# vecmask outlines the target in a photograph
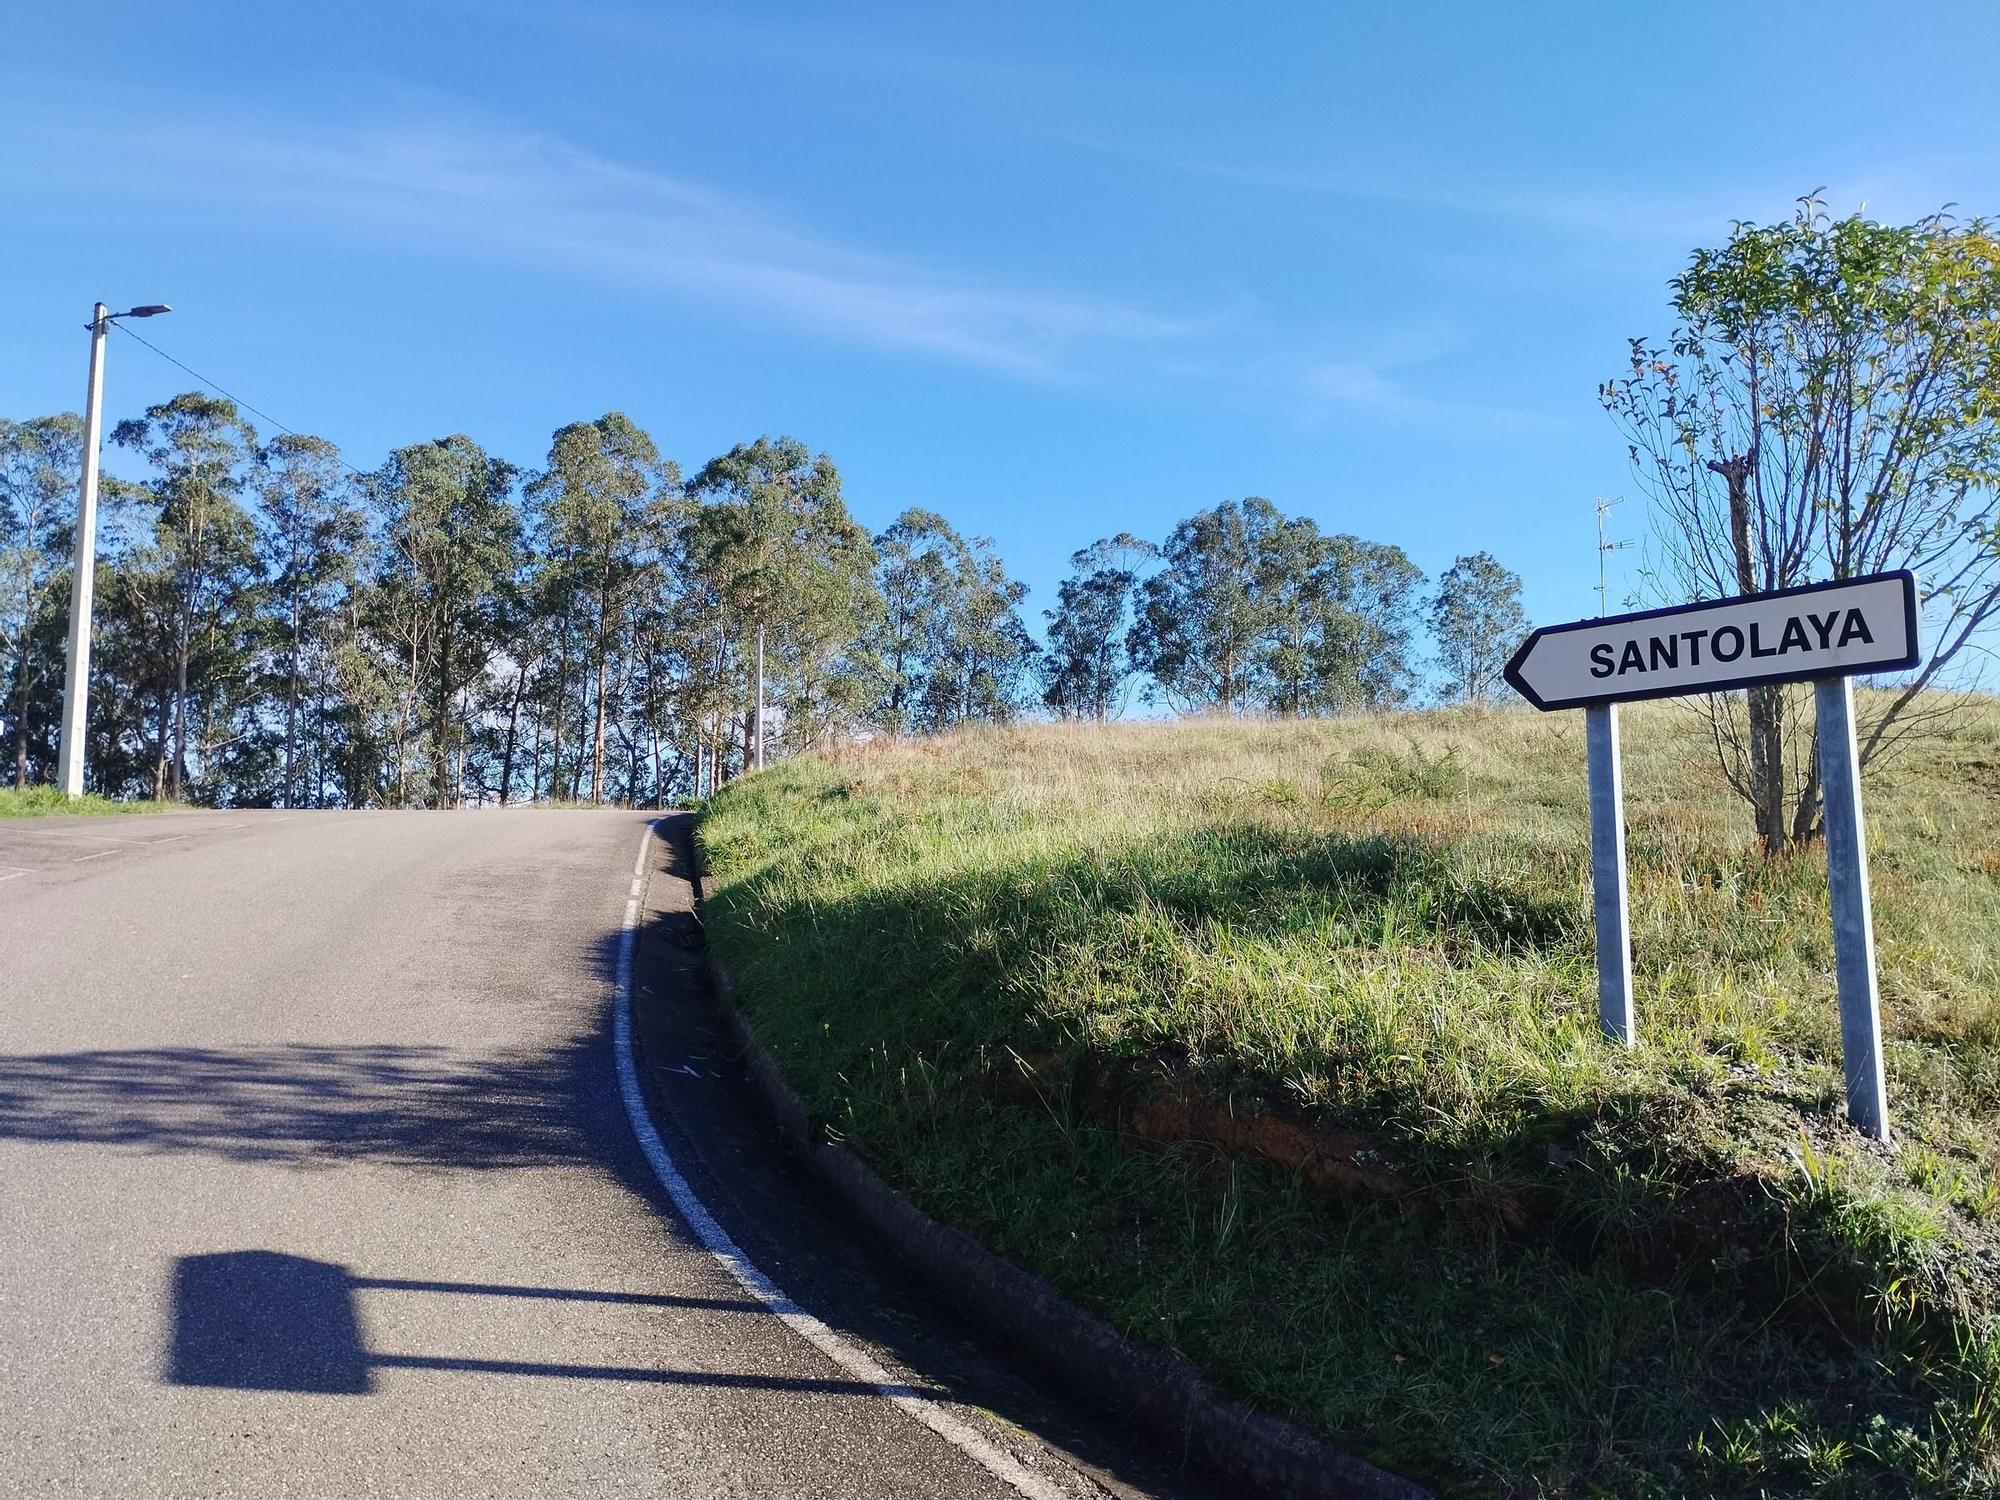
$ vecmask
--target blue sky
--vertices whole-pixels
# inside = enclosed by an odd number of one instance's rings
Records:
[[[1594,397],[1632,334],[1666,332],[1665,285],[1695,245],[1719,241],[1732,218],[1777,219],[1804,190],[1901,220],[1954,201],[1967,213],[2000,211],[2000,8],[1987,5],[698,5],[370,2],[307,8],[267,4],[43,6],[13,21],[0,61],[0,412],[21,417],[80,404],[90,302],[171,301],[177,312],[138,331],[288,425],[332,437],[364,468],[393,445],[463,430],[517,463],[537,463],[558,424],[622,408],[687,465],[761,432],[790,432],[835,455],[864,524],[922,504],[997,542],[1040,614],[1074,549],[1121,529],[1156,537],[1193,509],[1250,493],[1408,551],[1429,573],[1483,547],[1525,575],[1530,614],[1543,622],[1596,612],[1593,496],[1633,493],[1623,450]],[[114,418],[185,387],[187,378],[128,340],[114,340],[107,390]]]

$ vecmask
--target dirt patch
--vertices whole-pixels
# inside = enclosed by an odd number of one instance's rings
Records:
[[[1132,1110],[1126,1119],[1134,1132],[1146,1139],[1160,1142],[1199,1141],[1209,1143],[1232,1155],[1255,1158],[1300,1175],[1320,1189],[1333,1193],[1401,1197],[1409,1186],[1397,1176],[1386,1156],[1365,1137],[1351,1131],[1303,1126],[1269,1113],[1254,1110],[1241,1112],[1232,1104],[1179,1095],[1157,1098]]]
[[[1045,1105],[1060,1094],[1084,1114],[1159,1144],[1196,1143],[1210,1145],[1232,1157],[1261,1161],[1297,1175],[1325,1193],[1403,1199],[1413,1187],[1399,1172],[1392,1157],[1370,1138],[1355,1131],[1298,1122],[1264,1106],[1205,1097],[1166,1066],[1112,1068],[1047,1052],[1009,1053],[986,1076],[991,1094],[1017,1102],[1039,1101]]]

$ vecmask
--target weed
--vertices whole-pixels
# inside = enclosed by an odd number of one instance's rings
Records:
[[[173,804],[158,802],[119,802],[89,793],[71,798],[52,786],[33,786],[22,790],[0,789],[0,818],[70,814],[94,815],[157,811]]]

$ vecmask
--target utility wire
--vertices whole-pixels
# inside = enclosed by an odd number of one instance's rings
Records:
[[[160,357],[184,372],[204,387],[254,414],[287,435],[304,437],[309,435],[298,432],[244,399],[236,396],[135,332],[122,322],[113,320],[112,326],[143,345]],[[372,475],[348,462],[344,456],[338,459],[342,466],[358,477],[368,480]]]

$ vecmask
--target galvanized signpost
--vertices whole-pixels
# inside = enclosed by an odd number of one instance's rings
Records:
[[[1586,712],[1600,1017],[1606,1034],[1628,1046],[1636,1042],[1617,708],[1622,702],[1810,680],[1814,682],[1848,1109],[1856,1126],[1877,1139],[1889,1138],[1851,681],[1856,674],[1907,669],[1919,661],[1916,580],[1900,571],[1838,582],[1548,627],[1534,631],[1505,668],[1506,681],[1540,710],[1582,707]]]

